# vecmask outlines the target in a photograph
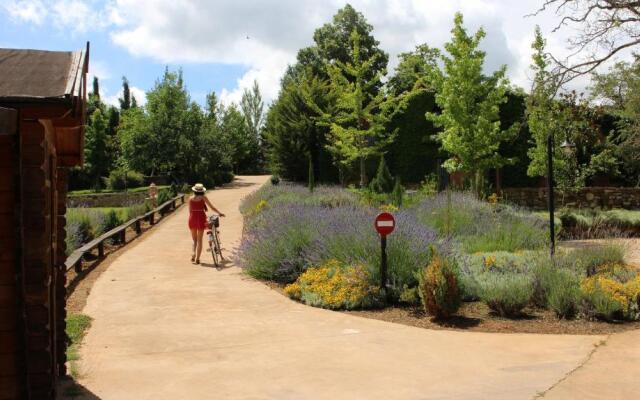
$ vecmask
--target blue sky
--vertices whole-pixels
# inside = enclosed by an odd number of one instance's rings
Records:
[[[123,75],[127,76],[135,94],[144,103],[144,92],[151,88],[166,66],[183,69],[185,81],[193,99],[202,104],[207,93],[214,90],[225,103],[239,101],[243,90],[257,80],[267,102],[277,97],[280,79],[288,64],[294,62],[297,50],[312,43],[313,30],[331,20],[332,15],[345,4],[343,0],[0,0],[0,47],[72,50],[83,48],[87,40],[91,42],[90,74],[100,77],[103,97],[109,102],[116,102]],[[390,72],[397,63],[397,54],[410,50],[422,42],[438,48],[449,39],[453,16],[456,11],[463,12],[468,30],[484,27],[487,35],[481,46],[487,53],[486,68],[489,72],[504,64],[511,82],[526,89],[531,84],[529,67],[534,26],[539,24],[548,41],[547,49],[559,57],[567,53],[566,32],[551,33],[559,17],[548,13],[526,18],[540,6],[542,0],[351,0],[351,4],[365,15],[383,49],[390,54]],[[584,88],[588,83],[584,80],[573,83],[578,88]]]

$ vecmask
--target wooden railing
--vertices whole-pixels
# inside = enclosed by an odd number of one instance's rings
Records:
[[[175,197],[141,216],[134,218],[115,228],[105,233],[77,249],[67,257],[65,264],[67,272],[73,268],[78,274],[82,269],[82,261],[85,255],[97,248],[99,258],[104,258],[104,242],[111,239],[116,239],[121,244],[126,244],[126,230],[132,227],[138,235],[142,233],[142,221],[147,221],[153,226],[156,222],[155,218],[156,212],[162,216],[177,208],[177,201],[180,201],[180,205],[185,203],[185,195],[183,194]]]

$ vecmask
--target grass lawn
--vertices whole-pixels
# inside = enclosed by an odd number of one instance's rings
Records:
[[[70,339],[70,344],[67,348],[67,359],[70,363],[70,372],[73,377],[77,379],[79,372],[77,369],[76,361],[80,359],[79,354],[79,350],[82,340],[91,324],[92,319],[86,315],[78,313],[71,313],[67,315],[66,324],[66,332]]]
[[[72,196],[97,195],[119,193],[124,193],[124,190],[116,191],[105,190],[98,192],[91,189],[86,189],[84,190],[77,190],[68,192],[68,196]],[[130,188],[126,191],[129,193],[137,193],[144,192],[148,191],[149,187],[147,186],[144,186],[135,188]],[[157,185],[158,190],[167,189],[171,186],[168,185]]]

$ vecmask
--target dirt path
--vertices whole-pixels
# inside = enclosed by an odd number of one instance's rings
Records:
[[[196,266],[189,262],[190,239],[186,227],[187,209],[183,208],[136,246],[123,252],[97,280],[84,310],[94,321],[84,341],[80,371],[87,398],[114,399],[485,399],[531,399],[542,393],[569,385],[573,371],[590,373],[586,366],[605,346],[595,347],[607,337],[475,333],[426,330],[307,307],[290,301],[261,283],[248,278],[234,265],[219,271],[206,265]],[[231,187],[211,192],[210,199],[229,216],[222,222],[223,242],[229,250],[238,242],[242,229],[242,218],[237,208],[241,198],[265,182],[266,177],[240,177]],[[624,385],[625,390],[638,389],[638,379]],[[620,377],[634,370],[616,368],[614,375]],[[616,395],[615,387],[608,387],[608,398],[624,398]]]

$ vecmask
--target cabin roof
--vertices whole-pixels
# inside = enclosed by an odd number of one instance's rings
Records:
[[[87,72],[87,51],[81,51],[68,52],[62,51],[48,51],[25,49],[14,49],[0,48],[0,102],[43,101],[68,101],[75,97],[82,97],[83,74]]]

